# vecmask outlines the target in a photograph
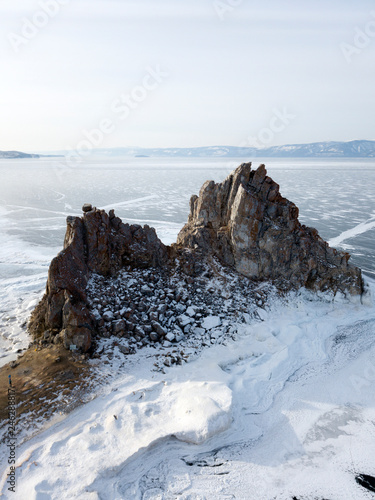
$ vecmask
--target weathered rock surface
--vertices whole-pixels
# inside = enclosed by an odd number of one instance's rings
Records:
[[[243,164],[222,183],[205,182],[198,197],[193,195],[188,222],[178,236],[177,244],[167,247],[159,240],[153,227],[124,224],[111,210],[108,214],[85,203],[82,217],[68,217],[64,248],[51,262],[45,295],[32,314],[28,327],[31,333],[42,342],[62,342],[67,349],[73,345],[85,352],[90,348],[93,336],[100,335],[106,337],[113,335],[144,346],[149,341],[175,342],[187,333],[208,330],[208,315],[216,318],[213,328],[221,323],[220,314],[232,292],[228,291],[218,298],[216,310],[207,309],[212,302],[208,277],[194,288],[196,297],[200,297],[197,303],[189,302],[188,295],[193,292],[192,284],[205,275],[215,274],[213,256],[238,276],[246,277],[246,287],[253,293],[251,284],[261,280],[271,281],[284,289],[304,286],[313,290],[329,290],[361,294],[363,286],[360,270],[348,264],[349,254],[336,251],[321,239],[316,230],[301,225],[298,219],[298,208],[280,195],[278,186],[267,174],[263,164],[254,172],[249,164]],[[185,285],[173,285],[171,276],[178,277],[177,282]],[[104,294],[97,289],[109,285]],[[259,300],[254,291],[253,301]],[[131,349],[128,342],[123,350]],[[234,314],[237,305],[232,304]],[[121,280],[126,280],[125,288]]]
[[[217,184],[208,180],[202,187],[199,195],[191,198],[189,220],[179,234],[177,242],[180,246],[195,249],[200,248],[204,253],[215,255],[222,263],[233,267],[240,273],[252,279],[271,280],[285,280],[295,287],[303,286],[315,290],[347,291],[353,294],[362,294],[362,279],[360,270],[348,264],[349,254],[341,252],[329,247],[320,237],[315,229],[301,225],[298,219],[299,209],[291,202],[281,196],[278,185],[268,176],[264,164],[255,171],[251,169],[251,163],[246,163],[241,165],[221,183]]]

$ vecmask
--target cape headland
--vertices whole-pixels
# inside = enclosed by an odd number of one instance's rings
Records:
[[[303,287],[316,291],[358,295],[363,293],[362,271],[348,263],[350,255],[332,248],[320,237],[315,229],[304,226],[298,220],[299,210],[292,202],[281,196],[278,185],[268,176],[264,165],[253,171],[250,163],[243,163],[221,183],[207,181],[202,187],[198,196],[191,196],[189,220],[179,233],[177,243],[167,246],[161,242],[152,227],[125,224],[112,210],[107,213],[88,204],[83,205],[83,217],[68,217],[64,248],[51,262],[45,294],[31,316],[28,327],[35,339],[42,344],[61,343],[67,348],[73,346],[83,352],[89,351],[96,336],[116,336],[130,340],[124,352],[131,352],[133,344],[141,345],[162,340],[172,342],[194,330],[203,332],[224,318],[218,311],[226,311],[230,317],[242,305],[232,300],[230,286],[215,300],[210,292],[210,277],[217,272],[218,267],[228,273],[228,280],[223,277],[223,286],[235,276],[242,282],[243,299],[263,300],[255,290],[255,283],[270,282],[278,289],[283,291]]]

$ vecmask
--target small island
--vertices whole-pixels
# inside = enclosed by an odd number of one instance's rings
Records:
[[[86,354],[91,348],[93,340],[98,336],[108,337],[114,335],[127,340],[124,350],[131,353],[133,343],[145,345],[166,340],[177,343],[182,334],[189,334],[188,324],[205,332],[205,322],[219,321],[219,316],[199,311],[198,319],[193,312],[185,318],[180,317],[178,303],[185,294],[195,303],[201,304],[210,299],[210,277],[221,274],[224,290],[226,281],[235,281],[236,277],[245,282],[246,296],[261,282],[268,282],[280,292],[303,287],[315,291],[360,295],[364,292],[361,270],[348,263],[350,255],[329,247],[315,229],[304,226],[298,221],[299,209],[279,193],[279,185],[268,176],[264,165],[253,171],[250,163],[243,163],[221,183],[207,182],[202,186],[199,196],[191,196],[189,220],[179,233],[176,244],[165,247],[152,227],[126,224],[111,210],[107,213],[88,204],[83,205],[83,217],[68,217],[64,248],[51,262],[45,295],[30,317],[29,330],[40,344],[62,344],[68,349],[75,348]],[[224,307],[224,297],[215,297],[214,309],[218,311]],[[127,288],[129,281],[136,285],[132,291]],[[241,304],[233,303],[233,313]],[[245,300],[256,300],[255,292],[253,297],[249,296]],[[152,297],[153,308],[147,297]]]

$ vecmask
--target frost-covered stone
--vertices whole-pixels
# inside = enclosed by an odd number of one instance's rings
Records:
[[[211,340],[216,340],[222,335],[222,331],[218,329],[212,329],[210,332],[210,336]]]
[[[153,321],[157,322],[159,320],[159,316],[157,312],[156,311],[152,311],[151,313],[150,311],[149,317],[151,321]]]
[[[98,310],[97,309],[93,309],[91,312],[92,315],[96,321],[100,321],[102,318]]]
[[[186,307],[182,304],[180,304],[180,303],[176,305],[176,311],[179,313],[184,313],[186,311]]]
[[[196,308],[192,306],[190,306],[186,309],[185,314],[191,317],[194,317],[196,314]]]
[[[151,296],[152,294],[152,289],[148,286],[150,285],[144,285],[141,287],[141,291],[143,295],[147,295]]]
[[[184,334],[188,334],[191,330],[192,326],[189,324],[188,324],[184,327],[183,332],[184,330]]]
[[[157,334],[161,336],[165,336],[166,334],[166,330],[160,325],[161,324],[155,321],[152,321],[151,326],[152,324],[152,327]]]
[[[158,341],[159,339],[159,335],[155,332],[151,332],[150,335],[150,339],[153,341]]]
[[[192,321],[192,319],[190,317],[183,314],[179,316],[178,315],[177,321],[178,319],[179,324],[181,327],[185,327],[186,325],[191,323]]]
[[[112,321],[113,319],[114,321],[114,315],[112,311],[105,311],[103,315],[103,319],[108,322]]]
[[[183,333],[179,331],[175,331],[174,334],[176,343],[177,342],[183,341],[181,340],[185,338],[185,337]]]
[[[165,336],[165,339],[170,342],[174,341],[175,340],[175,336],[172,332],[168,332]]]
[[[119,350],[124,354],[129,354],[130,352],[130,348],[128,344],[120,344],[119,346]]]
[[[209,316],[203,319],[202,326],[205,330],[211,330],[209,329],[215,328],[221,325],[221,321],[220,317],[216,316]]]
[[[198,327],[194,327],[193,330],[192,330],[195,335],[199,336],[203,336],[205,333],[205,329],[203,328]]]
[[[121,319],[122,320],[115,321],[113,324],[113,330],[116,334],[125,330],[125,321]]]
[[[158,308],[159,315],[160,314],[165,314],[167,310],[167,305],[165,304],[160,304]]]
[[[142,338],[145,336],[145,332],[141,326],[137,325],[136,325],[134,329],[134,333]]]

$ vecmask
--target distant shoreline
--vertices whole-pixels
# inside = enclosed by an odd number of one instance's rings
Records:
[[[45,151],[41,153],[27,153],[16,151],[0,151],[0,159],[64,157],[84,159],[89,151],[89,157],[112,158],[124,157],[131,158],[237,158],[255,159],[282,158],[325,159],[365,158],[370,159],[375,158],[375,141],[367,140],[355,140],[347,142],[333,141],[299,144],[292,144],[268,147],[262,146],[216,146],[181,148],[152,148],[130,147],[100,148],[94,148],[94,146],[84,153],[79,150],[67,151],[63,150],[53,151]]]
[[[261,159],[272,158],[375,158],[375,141],[367,140],[355,140],[350,142],[334,141],[320,142],[301,144],[292,144],[268,147],[264,144],[256,147],[248,145],[242,146],[226,146],[184,147],[155,148],[143,147],[129,147],[95,148],[93,144],[89,155],[112,158],[120,157],[137,158],[239,158],[257,158]],[[58,150],[41,152],[48,155],[58,155],[83,158],[79,150],[68,151]]]
[[[36,154],[30,154],[17,151],[0,151],[0,160],[3,159],[7,160],[12,159],[36,159],[40,158],[57,157],[64,157],[64,155],[52,154],[48,155]]]

